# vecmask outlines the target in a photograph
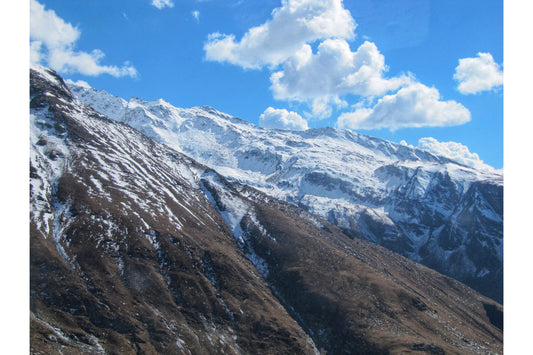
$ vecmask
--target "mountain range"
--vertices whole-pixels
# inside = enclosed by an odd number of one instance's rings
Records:
[[[263,129],[207,107],[180,110],[162,100],[147,102],[137,99],[124,100],[101,91],[69,84],[50,69],[34,65],[30,71],[30,341],[31,354],[269,354],[502,353],[503,307],[496,300],[501,290],[502,248],[502,176],[495,172],[477,171],[431,153],[349,132],[329,128],[297,132]],[[492,300],[457,280],[469,283]],[[497,292],[490,294],[490,281]]]
[[[174,149],[217,171],[229,180],[251,186],[273,197],[299,206],[331,222],[353,237],[372,241],[463,282],[499,302],[503,302],[503,177],[502,172],[486,169],[481,171],[426,151],[345,130],[330,128],[312,129],[303,132],[265,129],[207,107],[185,109],[177,108],[162,99],[149,102],[134,97],[128,101],[105,92],[70,83],[70,89],[79,100],[116,121],[126,123],[149,137]]]

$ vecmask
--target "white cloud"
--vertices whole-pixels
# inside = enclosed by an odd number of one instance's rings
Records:
[[[166,7],[172,8],[174,5],[175,4],[171,1],[173,0],[152,0],[152,5],[159,9],[162,9]]]
[[[342,114],[337,121],[337,126],[341,128],[362,129],[374,129],[387,128],[391,130],[408,127],[435,127],[459,125],[470,121],[471,116],[469,110],[462,105],[454,101],[440,101],[440,95],[437,89],[428,87],[420,83],[411,83],[394,94],[381,97],[373,108],[360,108],[353,112]]]
[[[275,99],[306,102],[311,108],[310,116],[321,119],[329,117],[334,107],[345,107],[347,102],[340,98],[344,95],[379,96],[408,84],[412,81],[411,77],[404,75],[387,79],[383,76],[387,69],[384,57],[378,50],[375,44],[367,41],[353,53],[347,41],[353,38],[356,25],[349,11],[344,9],[342,0],[283,0],[281,7],[274,9],[271,17],[266,23],[249,29],[241,39],[237,40],[234,35],[215,33],[210,34],[204,46],[207,60],[232,63],[247,69],[257,69],[267,66],[274,71],[271,75],[271,90]],[[313,53],[311,43],[320,41],[317,52]]]
[[[336,123],[340,127],[368,129],[385,128],[392,130],[405,127],[448,126],[462,124],[470,120],[470,112],[462,105],[454,101],[441,101],[437,90],[416,82],[412,74],[384,77],[389,68],[385,65],[385,59],[373,42],[366,41],[354,52],[347,41],[354,38],[356,25],[349,11],[344,9],[342,0],[282,0],[281,7],[274,9],[271,18],[263,24],[249,29],[239,41],[233,34],[211,33],[204,46],[206,60],[226,62],[249,69],[269,68],[272,72],[270,77],[272,93],[275,99],[303,102],[310,106],[310,112],[305,113],[306,117],[323,119],[331,116],[334,106],[338,109],[348,105],[344,98],[348,95],[359,96],[362,100],[354,112],[342,114]],[[366,107],[380,97],[379,101],[371,108]],[[382,96],[392,91],[398,91],[392,95]],[[315,44],[319,44],[314,54],[313,49]]]
[[[47,60],[50,67],[62,73],[78,73],[90,76],[97,76],[103,74],[108,74],[117,77],[121,77],[125,76],[136,77],[137,73],[136,69],[126,61],[122,67],[102,65],[100,64],[100,60],[105,56],[103,52],[97,49],[89,53],[81,51],[74,51],[70,49],[64,49],[62,50],[50,51]]]
[[[30,37],[32,41],[38,41],[48,48],[64,48],[70,46],[78,40],[81,34],[79,30],[57,16],[53,10],[45,10],[45,6],[34,0],[30,0]]]
[[[192,16],[194,17],[198,24],[199,22],[200,16],[200,12],[197,10],[195,10],[191,12]]]
[[[332,106],[335,106],[337,108],[343,108],[348,106],[348,103],[346,101],[342,100],[336,95],[330,96],[324,96],[313,99],[311,104],[312,112],[310,113],[306,113],[307,115],[315,118],[322,119],[330,117],[332,113]]]
[[[459,60],[459,64],[455,70],[454,79],[459,82],[458,89],[462,94],[475,94],[482,91],[490,90],[496,87],[503,85],[503,73],[498,64],[494,62],[493,56],[489,53],[477,53],[478,56],[473,58],[464,58]]]
[[[43,60],[42,49],[42,42],[40,41],[33,41],[31,42],[30,43],[30,62],[33,63],[39,63]]]
[[[46,10],[44,6],[35,0],[30,0],[30,59],[33,64],[44,64],[59,72],[66,73],[80,73],[86,75],[94,76],[102,74],[109,74],[116,77],[128,76],[135,77],[137,73],[136,69],[130,64],[126,62],[122,67],[101,65],[100,62],[104,55],[102,51],[96,49],[89,53],[81,51],[76,51],[74,47],[81,34],[79,30],[56,15],[53,10]]]
[[[307,121],[295,112],[284,109],[275,109],[269,106],[260,117],[259,120],[259,125],[266,128],[273,128],[293,130],[307,130],[308,126]]]
[[[273,73],[271,77],[272,84],[271,88],[276,99],[302,100],[313,99],[328,96],[334,96],[350,94],[365,96],[374,96],[383,94],[407,84],[411,81],[410,77],[404,76],[387,79],[382,76],[387,70],[384,57],[378,50],[375,44],[367,41],[360,46],[356,52],[352,52],[347,42],[342,39],[327,39],[319,45],[317,53],[313,54],[310,46],[306,45],[292,57],[284,63],[283,70]]]
[[[300,50],[307,43],[326,38],[353,38],[356,25],[348,10],[343,8],[342,0],[282,0],[282,6],[273,10],[271,19],[262,25],[250,28],[238,42],[234,36],[217,33],[210,34],[204,46],[207,60],[231,63],[246,68],[260,68],[266,65],[273,66],[280,64]]]
[[[496,170],[492,167],[486,164],[479,158],[478,154],[471,152],[467,146],[457,142],[440,142],[430,136],[425,138],[421,138],[418,143],[418,148],[426,150],[438,155],[446,157],[456,161],[464,165],[483,171],[495,172]]]

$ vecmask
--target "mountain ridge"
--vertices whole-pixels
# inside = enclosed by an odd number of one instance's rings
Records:
[[[327,127],[302,131],[273,130],[262,128],[207,107],[177,108],[161,99],[150,102],[133,99],[128,102],[111,94],[71,84],[72,93],[85,103],[107,113],[120,122],[125,122],[156,140],[162,142],[212,168],[231,180],[251,185],[272,196],[295,204],[333,222],[354,237],[370,240],[464,282],[498,301],[503,302],[503,175],[496,171],[481,171],[427,151],[344,130]],[[465,197],[475,198],[476,187],[469,193],[472,183],[486,188],[480,195],[489,200],[478,203],[475,216],[457,209],[470,204]],[[119,102],[121,109],[109,110],[101,107],[107,102]],[[458,238],[451,234],[460,234],[463,244],[448,242]],[[479,253],[490,260],[487,264],[475,255]]]

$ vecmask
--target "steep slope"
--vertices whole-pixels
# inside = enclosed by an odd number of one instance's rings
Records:
[[[291,204],[284,203],[244,185],[235,187],[216,175],[204,178],[203,182],[218,207],[228,221],[241,221],[233,230],[243,249],[261,272],[277,296],[293,316],[312,337],[319,349],[329,354],[411,353],[452,354],[501,352],[502,307],[482,296],[466,286],[377,245],[361,240],[349,238],[335,226]]]
[[[111,120],[75,100],[60,77],[46,68],[36,67],[31,72],[30,240],[31,353],[97,354],[160,353],[206,354],[211,353],[292,353],[297,354],[330,353],[502,353],[501,306],[463,285],[374,244],[348,237],[337,227],[293,205],[276,200],[255,189],[230,182],[214,171],[124,125]]]
[[[118,124],[77,102],[59,77],[42,67],[31,74],[31,246],[31,353],[84,353],[135,354],[278,353],[315,353],[313,342],[278,302],[261,276],[238,248],[230,231],[204,194],[199,181],[206,168],[122,124]]]
[[[176,108],[163,100],[148,102],[135,98],[128,102],[105,92],[71,84],[72,92],[82,101],[119,122],[125,122],[156,140],[167,144],[216,170],[230,180],[250,185],[278,199],[282,199],[304,208],[339,226],[349,235],[377,243],[466,283],[499,302],[503,302],[503,175],[494,171],[479,171],[425,151],[358,134],[350,131],[327,128],[296,132],[263,129],[208,107],[185,109]]]

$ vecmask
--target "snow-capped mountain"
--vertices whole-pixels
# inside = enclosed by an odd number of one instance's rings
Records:
[[[345,130],[331,128],[313,129],[302,132],[265,129],[207,107],[184,109],[175,107],[163,100],[148,102],[134,97],[128,101],[105,92],[71,83],[69,87],[78,99],[114,120],[125,123],[212,168],[230,180],[250,185],[274,197],[297,205],[337,225],[350,235],[377,243],[466,283],[481,292],[501,302],[503,298],[503,177],[500,172],[489,170],[480,171],[426,151],[390,142]]]
[[[460,283],[375,244],[347,236],[341,229],[292,203],[284,202],[249,186],[229,181],[212,169],[126,125],[106,117],[76,99],[60,77],[48,68],[32,67],[30,81],[30,345],[32,353],[97,354],[332,354],[406,353],[410,352],[483,354],[502,352],[502,306]],[[214,112],[226,122],[255,130],[253,126]]]

